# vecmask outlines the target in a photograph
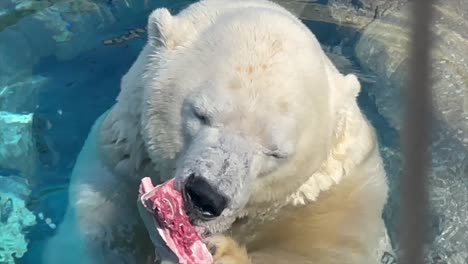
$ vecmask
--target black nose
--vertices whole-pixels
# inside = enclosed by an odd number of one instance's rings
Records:
[[[184,190],[184,196],[186,208],[190,215],[200,218],[204,220],[208,220],[220,216],[223,211],[227,205],[227,199],[210,185],[207,181],[202,178],[192,174],[185,183]]]

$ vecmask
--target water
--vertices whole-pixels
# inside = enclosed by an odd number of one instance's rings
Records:
[[[170,7],[171,11],[176,11],[194,1],[152,1],[124,0],[35,1],[3,0],[0,4],[0,111],[24,122],[13,122],[24,136],[22,140],[24,148],[20,149],[15,162],[0,162],[0,225],[20,210],[25,220],[23,224],[24,230],[10,235],[11,243],[17,243],[17,250],[24,254],[16,263],[31,263],[38,264],[45,240],[52,236],[62,220],[67,203],[69,177],[79,151],[95,119],[112,105],[119,90],[120,79],[135,59],[146,41],[145,33],[138,31],[145,28],[147,17],[153,8],[160,6]],[[379,108],[371,91],[381,80],[371,72],[363,70],[353,56],[354,41],[360,36],[360,32],[325,22],[305,21],[342,71],[357,73],[361,80],[363,88],[358,100],[361,107],[377,130],[382,153],[390,180],[392,195],[385,212],[385,217],[389,230],[396,230],[398,187],[397,180],[401,172],[401,154],[398,131],[379,113]],[[35,159],[34,153],[38,153],[37,164],[32,164]],[[0,123],[0,129],[11,123]],[[14,263],[0,259],[0,263]],[[27,120],[29,113],[33,113],[32,118]],[[394,240],[395,234],[391,231],[390,235]],[[2,232],[0,244],[5,238]],[[115,46],[106,44],[119,42]],[[133,36],[129,41],[125,36]]]
[[[148,16],[151,10],[159,6],[168,6],[175,11],[186,5],[188,1],[155,1],[146,7],[139,1],[73,1],[54,1],[55,4],[31,1],[27,12],[17,12],[6,19],[5,14],[15,8],[19,9],[28,2],[12,0],[0,3],[0,38],[0,92],[0,111],[11,113],[34,113],[34,121],[24,129],[33,132],[35,142],[30,142],[29,147],[35,147],[40,154],[36,169],[32,174],[19,173],[23,166],[34,166],[30,164],[18,164],[18,169],[0,167],[0,187],[2,219],[12,214],[10,203],[2,188],[9,189],[15,187],[23,191],[10,192],[23,195],[13,202],[16,204],[24,203],[27,208],[30,223],[23,225],[24,238],[20,233],[11,234],[11,238],[5,238],[6,233],[2,233],[0,245],[4,242],[12,245],[12,251],[24,253],[29,240],[28,250],[16,263],[39,263],[45,240],[54,234],[56,227],[62,220],[68,200],[68,182],[75,160],[90,129],[96,118],[113,104],[119,90],[120,79],[135,59],[147,39],[144,33],[139,36],[119,45],[109,46],[103,44],[105,40],[128,34],[129,30],[137,28],[145,28]],[[19,175],[28,180],[30,184],[18,183],[9,180]],[[2,260],[0,251],[0,263],[13,263],[12,260]],[[27,155],[33,153],[28,149],[21,149]]]

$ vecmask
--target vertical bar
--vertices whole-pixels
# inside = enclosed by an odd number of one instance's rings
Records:
[[[412,22],[412,38],[410,50],[410,72],[408,76],[408,86],[405,93],[406,105],[403,134],[403,143],[405,163],[402,181],[402,216],[400,224],[400,242],[402,253],[400,263],[405,264],[423,264],[423,245],[425,236],[427,200],[426,180],[431,158],[429,148],[430,144],[432,109],[431,82],[430,78],[431,74],[430,51],[432,42],[431,27],[433,9],[431,0],[415,0],[410,2],[412,10],[411,14]]]

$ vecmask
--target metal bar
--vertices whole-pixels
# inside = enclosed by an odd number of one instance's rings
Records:
[[[405,95],[406,102],[403,135],[403,143],[405,163],[403,176],[401,180],[402,192],[402,216],[400,224],[400,237],[401,255],[400,264],[423,264],[423,246],[425,239],[427,200],[426,180],[431,158],[429,147],[430,143],[432,111],[431,80],[430,81],[431,72],[430,53],[432,41],[431,26],[433,13],[432,0],[414,0],[411,5],[412,29],[412,38],[410,52],[410,72],[408,76],[408,86]]]

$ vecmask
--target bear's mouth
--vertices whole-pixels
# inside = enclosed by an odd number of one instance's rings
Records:
[[[152,224],[156,226],[157,231],[168,247],[178,257],[180,264],[207,264],[212,263],[212,257],[207,247],[202,241],[202,233],[191,222],[185,210],[184,201],[181,194],[175,187],[173,179],[163,184],[157,186],[153,186],[150,178],[143,178],[140,187],[140,195],[139,202],[145,207],[152,217],[152,223],[145,222],[145,224]],[[148,230],[154,230],[154,227],[147,227]]]

